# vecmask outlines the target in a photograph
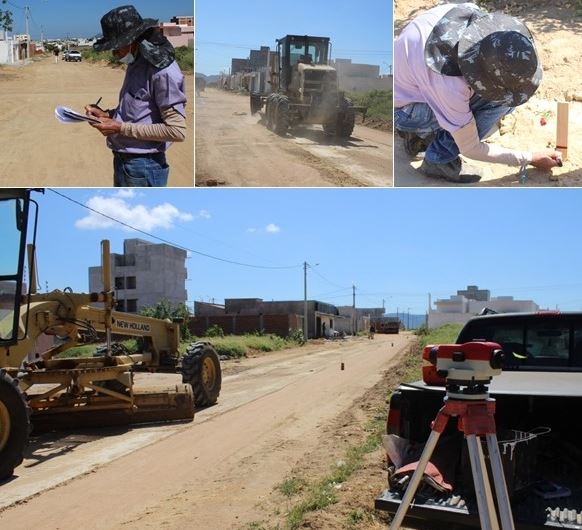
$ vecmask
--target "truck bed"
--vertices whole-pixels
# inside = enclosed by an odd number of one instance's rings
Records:
[[[517,530],[537,530],[541,528],[558,528],[582,530],[582,512],[579,507],[582,506],[582,487],[567,498],[545,500],[533,494],[512,507],[514,520]],[[407,523],[414,525],[415,518],[423,530],[431,530],[426,521],[431,519],[474,528],[480,528],[477,506],[475,502],[467,501],[457,494],[446,496],[419,494],[408,512]],[[393,513],[399,508],[401,498],[400,494],[385,490],[383,494],[375,500],[375,508]]]

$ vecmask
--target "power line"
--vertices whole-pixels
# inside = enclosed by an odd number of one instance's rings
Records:
[[[173,242],[157,236],[126,223],[106,214],[88,206],[66,195],[51,188],[47,188],[48,190],[65,199],[92,212],[149,237],[192,253],[215,260],[239,266],[260,269],[272,269],[277,270],[298,268],[298,265],[290,266],[268,266],[245,263],[215,256],[180,245]]]
[[[310,267],[312,271],[325,281],[331,285],[340,289],[351,289],[351,287],[345,287],[335,283],[328,279],[324,276],[316,269],[314,267]]]
[[[353,289],[350,287],[340,289],[324,293],[320,293],[316,295],[312,295],[316,298],[320,298],[327,297],[330,295],[345,291],[350,291]],[[344,295],[337,295],[333,298],[338,298]]]

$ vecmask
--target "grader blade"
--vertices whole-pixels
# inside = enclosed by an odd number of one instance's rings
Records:
[[[66,429],[115,426],[145,423],[156,423],[172,421],[192,421],[194,417],[194,398],[190,387],[186,385],[179,385],[174,389],[161,392],[134,392],[133,397],[133,405],[121,402],[116,398],[104,395],[93,396],[89,403],[78,402],[73,406],[65,400],[56,399],[48,406],[41,408],[33,408],[31,418],[35,433]]]

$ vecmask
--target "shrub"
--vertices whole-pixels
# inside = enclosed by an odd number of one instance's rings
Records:
[[[224,337],[224,333],[223,329],[219,326],[215,324],[210,327],[206,330],[205,336],[210,337]]]
[[[183,46],[175,49],[176,55],[176,60],[182,71],[185,72],[192,73],[194,70],[194,52],[193,48]]]
[[[392,91],[386,90],[373,90],[373,91],[363,94],[350,93],[349,96],[356,106],[368,106],[367,117],[372,118],[381,118],[387,120],[392,120],[393,116],[393,102]]]
[[[305,344],[305,338],[302,329],[297,329],[293,331],[290,328],[287,341],[301,345]]]
[[[140,315],[158,319],[168,319],[173,320],[178,318],[183,319],[183,323],[180,326],[180,332],[183,340],[189,340],[191,336],[188,326],[188,322],[190,318],[190,313],[185,304],[173,304],[167,300],[164,299],[154,305],[148,306],[144,306],[140,311]]]

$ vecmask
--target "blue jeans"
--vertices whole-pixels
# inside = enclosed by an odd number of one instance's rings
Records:
[[[114,187],[166,187],[169,173],[169,167],[166,161],[165,153],[160,153],[140,155],[130,155],[123,153],[114,152]]]
[[[459,154],[459,150],[451,134],[440,127],[432,110],[426,103],[414,103],[398,108],[394,112],[396,130],[415,133],[420,137],[425,138],[434,134],[434,138],[426,150],[425,159],[429,162],[437,164],[446,164],[456,159]],[[475,119],[479,136],[481,140],[493,133],[497,123],[502,117],[512,112],[515,108],[492,102],[486,101],[474,94],[470,101],[470,108]]]

